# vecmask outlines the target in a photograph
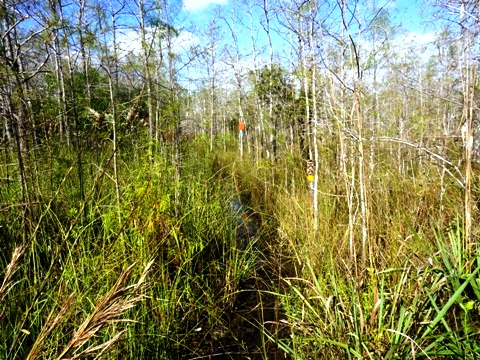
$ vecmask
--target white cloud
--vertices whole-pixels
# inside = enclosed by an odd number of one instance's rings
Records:
[[[380,53],[376,60],[381,61],[376,68],[376,73],[377,81],[382,82],[385,78],[391,74],[392,68],[391,66],[397,62],[416,62],[416,68],[420,71],[421,67],[427,63],[436,50],[434,43],[437,38],[437,34],[433,32],[421,32],[409,31],[396,36],[386,43],[390,46],[386,49],[387,53]],[[363,60],[367,60],[371,54],[377,51],[381,43],[373,43],[370,41],[365,41],[361,43],[362,56]],[[369,67],[364,73],[364,80],[367,85],[373,85],[373,67]],[[415,76],[419,74],[406,72],[405,76],[411,76],[411,81],[415,82]]]
[[[401,57],[410,56],[415,56],[420,60],[424,62],[428,60],[435,50],[434,42],[437,38],[437,34],[433,32],[428,32],[424,33],[418,32],[406,32],[392,38],[386,42],[379,41],[374,43],[370,40],[366,40],[361,43],[361,47],[364,52],[364,56],[368,57],[370,53],[378,51],[379,47],[386,44],[390,45],[389,53],[392,55],[394,54]]]
[[[214,4],[223,5],[227,4],[228,0],[184,0],[184,8],[188,11],[195,11],[200,10]]]
[[[414,55],[422,62],[426,63],[434,53],[435,49],[434,42],[437,38],[437,34],[433,32],[422,33],[416,32],[407,32],[407,33],[400,35],[394,39],[393,43],[394,49],[398,54],[403,55]]]
[[[122,54],[130,53],[131,52],[135,54],[140,53],[141,49],[141,45],[140,36],[138,32],[130,29],[131,30],[126,30],[117,34],[117,43],[118,48]]]
[[[182,48],[183,49],[187,49],[190,47],[201,44],[200,43],[200,41],[197,35],[193,34],[192,32],[186,31],[181,31],[176,39],[175,38],[174,45],[174,52],[180,52]]]
[[[397,40],[402,43],[407,44],[416,44],[420,46],[425,45],[431,44],[437,37],[437,34],[433,32],[422,33],[416,32],[408,32],[406,33],[401,35],[397,37]]]

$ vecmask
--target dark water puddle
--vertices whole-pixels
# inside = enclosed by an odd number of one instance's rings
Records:
[[[226,213],[230,214],[233,228],[235,232],[235,241],[233,250],[241,258],[239,266],[247,266],[253,274],[233,287],[232,302],[227,309],[223,308],[219,313],[220,318],[215,319],[213,327],[206,331],[199,327],[197,336],[198,345],[203,347],[194,351],[198,356],[182,357],[189,360],[204,359],[250,359],[254,360],[275,359],[286,359],[285,354],[278,347],[274,339],[287,337],[286,328],[280,325],[280,319],[284,318],[279,304],[278,297],[274,295],[278,286],[278,278],[274,280],[272,264],[264,248],[269,239],[262,226],[262,217],[243,199],[236,194],[226,205]],[[195,343],[190,343],[191,348],[195,348]],[[269,333],[271,338],[264,334]]]
[[[259,258],[254,260],[256,265],[256,275],[240,284],[235,302],[226,317],[226,323],[228,330],[222,337],[215,342],[215,351],[210,355],[203,358],[220,359],[286,359],[285,355],[278,348],[274,340],[269,339],[264,335],[264,330],[270,333],[273,338],[280,336],[288,336],[280,333],[286,330],[278,326],[279,321],[282,317],[282,311],[277,297],[271,293],[275,291],[269,268],[269,260],[265,258]],[[259,247],[268,239],[262,239],[262,225],[260,216],[239,197],[235,196],[231,201],[231,209],[235,230],[237,251],[251,252],[253,257],[258,251],[248,251],[252,246]]]
[[[239,196],[235,196],[232,200],[231,205],[232,214],[235,222],[236,238],[237,247],[244,250],[248,245],[248,241],[255,237],[257,235],[260,225],[260,220],[258,216],[255,216],[254,210],[246,206],[242,201]]]

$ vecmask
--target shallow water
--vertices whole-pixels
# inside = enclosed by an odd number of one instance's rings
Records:
[[[232,200],[231,204],[231,208],[235,223],[236,233],[237,246],[241,248],[245,248],[249,240],[256,236],[259,228],[258,219],[254,215],[254,211],[243,203],[239,196],[235,196]]]

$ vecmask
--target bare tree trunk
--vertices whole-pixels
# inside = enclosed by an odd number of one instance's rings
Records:
[[[358,140],[357,138],[358,148],[358,174],[360,198],[362,229],[362,260],[363,268],[366,267],[368,243],[368,208],[365,169],[364,149],[363,128],[363,117],[360,93],[359,94],[360,89],[356,89],[354,96],[355,96],[355,106],[357,121],[357,132]]]
[[[214,138],[216,131],[216,78],[215,59],[215,55],[213,55],[214,51],[213,47],[216,46],[212,43],[212,56],[211,69],[211,73],[209,77],[211,82],[210,87],[210,126],[210,151],[213,151],[213,146]]]
[[[111,29],[113,52],[113,59],[107,65],[106,69],[108,74],[111,112],[112,122],[112,134],[113,156],[114,177],[116,198],[118,207],[120,204],[120,182],[118,174],[118,159],[117,161],[118,153],[117,128],[117,117],[115,93],[118,86],[118,55],[117,32],[117,28],[116,24],[117,18],[117,11],[114,7],[114,1],[110,0],[110,11]],[[121,221],[120,214],[120,207],[119,209],[118,220]],[[108,42],[105,38],[105,46],[107,46]],[[107,49],[105,53],[109,53]]]
[[[244,103],[243,82],[242,75],[240,72],[241,61],[240,56],[240,50],[236,33],[235,28],[236,21],[235,8],[236,7],[232,6],[232,22],[230,26],[231,35],[233,40],[235,53],[234,56],[228,51],[230,58],[231,65],[234,71],[235,78],[237,91],[236,91],[238,114],[239,112],[239,121],[243,122],[243,124],[246,124],[244,110]],[[239,144],[240,158],[243,158],[243,142],[246,141],[247,145],[248,152],[250,152],[250,148],[248,144],[248,138],[245,131],[244,129],[241,135],[239,133]]]
[[[69,119],[67,113],[67,97],[65,77],[64,72],[62,58],[62,52],[59,39],[56,39],[55,43],[56,51],[56,60],[58,63],[59,77],[61,89],[61,104],[63,112],[61,119],[60,128],[64,131],[66,138],[67,145],[71,145],[71,131]],[[65,50],[67,61],[67,65],[70,72],[72,66],[71,61],[69,45],[68,40],[68,35],[64,29],[63,34],[63,38],[65,41]],[[56,11],[56,7],[54,4],[58,1],[58,12],[60,23],[63,24],[65,20],[64,21],[63,9],[61,1],[62,0],[52,0],[52,10]]]
[[[464,248],[468,256],[473,251],[472,232],[472,197],[471,193],[472,179],[472,154],[474,138],[473,137],[473,120],[474,98],[474,93],[476,78],[474,70],[470,65],[471,53],[466,49],[471,49],[471,40],[468,34],[464,34],[464,46],[463,61],[465,69],[465,73],[462,80],[464,101],[463,102],[463,112],[462,116],[464,120],[463,130],[464,134],[465,178],[464,203],[464,214],[465,218],[464,231]]]
[[[4,107],[3,112],[14,139],[18,164],[19,177],[21,188],[21,196],[23,215],[22,219],[23,223],[23,233],[24,241],[28,240],[29,230],[29,222],[31,221],[30,204],[30,196],[27,176],[26,165],[29,153],[25,123],[26,119],[25,102],[27,101],[23,85],[22,77],[21,54],[17,39],[17,31],[14,18],[15,10],[10,7],[5,0],[0,0],[0,33],[2,41],[0,51],[5,69],[5,79],[2,88],[1,94]]]
[[[85,18],[86,8],[86,0],[79,0],[79,7],[77,29],[79,40],[80,51],[82,58],[82,69],[85,79],[86,97],[86,101],[85,105],[90,107],[91,101],[91,87],[89,79],[89,58],[87,45],[85,39],[85,29],[88,28],[88,22]]]
[[[313,202],[314,216],[314,232],[316,238],[318,229],[318,185],[319,163],[318,138],[318,115],[317,102],[316,81],[317,83],[316,75],[316,58],[315,53],[316,45],[314,41],[314,28],[315,14],[312,7],[310,10],[310,17],[308,26],[310,55],[311,79],[312,98],[313,118],[313,143],[315,167]]]
[[[256,91],[254,95],[256,107],[256,118],[258,119],[258,123],[255,124],[255,128],[249,134],[255,139],[251,142],[255,144],[255,157],[257,161],[259,161],[263,152],[263,143],[262,139],[264,136],[264,121],[264,114],[262,110],[261,102]],[[257,60],[258,52],[256,42],[256,37],[254,33],[254,25],[253,6],[252,0],[248,1],[249,28],[252,50],[253,64],[253,68],[256,70],[258,69],[258,65]],[[254,72],[254,87],[259,83],[257,71]]]
[[[347,19],[347,13],[351,15],[356,20],[355,14],[351,13],[345,0],[343,0],[342,7],[342,17],[343,27],[349,40],[350,68],[355,70],[352,72],[353,92],[353,96],[352,121],[355,113],[356,121],[356,136],[358,157],[357,161],[358,171],[358,175],[359,197],[361,213],[362,255],[362,268],[366,268],[368,252],[367,251],[369,247],[368,236],[368,201],[365,168],[364,143],[364,118],[363,114],[361,93],[362,89],[361,76],[362,78],[358,45],[354,40],[350,30],[351,19]]]
[[[271,155],[274,160],[276,157],[276,141],[278,121],[277,119],[273,119],[273,96],[272,92],[273,84],[273,48],[271,36],[270,23],[270,11],[269,0],[263,0],[263,6],[262,8],[264,13],[265,23],[262,23],[264,30],[266,34],[269,48],[269,62],[268,66],[270,74],[269,83],[269,92],[268,96],[269,100],[268,107],[268,119],[270,123],[273,123],[273,129],[270,135],[269,144],[268,148],[271,148]],[[271,157],[270,156],[270,151],[267,149],[267,158]]]
[[[149,135],[151,142],[155,137],[155,130],[153,112],[153,88],[151,70],[150,58],[151,50],[151,46],[147,42],[147,32],[145,22],[145,17],[146,11],[143,0],[138,0],[138,5],[140,24],[140,28],[141,44],[143,52],[143,64],[145,76],[147,97],[148,124],[149,130]],[[153,146],[151,146],[151,156],[153,156]]]
[[[308,74],[308,65],[306,57],[304,44],[304,40],[300,40],[300,48],[302,59],[303,84],[305,96],[305,129],[308,147],[308,156],[311,161],[313,159],[313,155],[311,139],[311,129],[310,112],[311,114],[310,107],[310,101],[309,84],[310,82]]]
[[[347,198],[348,214],[348,235],[351,263],[356,272],[358,271],[357,254],[357,247],[355,239],[356,209],[354,201],[355,197],[356,171],[354,156],[351,144],[353,140],[345,136],[346,130],[350,130],[349,125],[346,104],[347,100],[346,75],[344,59],[348,48],[347,45],[348,28],[342,25],[341,32],[341,37],[342,41],[339,56],[339,61],[341,62],[340,73],[341,88],[340,99],[341,108],[340,113],[340,118],[337,122],[339,131],[340,153],[340,165],[342,169],[345,185],[345,189]],[[346,10],[346,2],[342,0],[342,16],[345,16]],[[350,167],[350,175],[349,172],[349,165]]]
[[[55,74],[58,85],[58,97],[57,95],[58,106],[60,113],[59,119],[60,141],[62,141],[62,138],[65,134],[68,145],[70,139],[70,134],[66,106],[66,101],[67,103],[64,73],[62,61],[61,51],[59,37],[60,36],[57,26],[54,29],[54,37],[53,46],[55,65]],[[51,3],[53,13],[57,14],[56,6],[54,0]]]
[[[78,154],[77,163],[77,172],[79,180],[80,197],[80,201],[83,201],[85,197],[84,193],[83,170],[82,157],[82,153],[80,150],[79,127],[78,104],[78,100],[76,97],[76,89],[74,75],[75,71],[74,66],[69,55],[67,55],[68,61],[67,59],[69,70],[69,78],[71,93],[73,122],[74,129],[73,140],[73,145]],[[69,53],[67,50],[67,54]]]
[[[355,223],[354,200],[354,190],[356,174],[354,165],[351,166],[351,176],[349,173],[349,165],[348,158],[353,159],[349,155],[348,151],[349,147],[348,143],[349,141],[345,136],[345,124],[341,122],[346,118],[345,103],[345,89],[341,88],[340,98],[337,98],[335,86],[332,78],[330,78],[330,91],[326,93],[330,109],[330,115],[334,118],[338,134],[339,153],[338,160],[340,170],[340,174],[343,178],[346,195],[348,211],[348,229],[347,231],[349,247],[350,259],[352,265],[356,270],[356,262],[357,252],[355,242],[355,237],[354,228]],[[339,112],[335,107],[337,104],[342,104]],[[340,79],[344,79],[344,74],[343,69],[340,75]]]

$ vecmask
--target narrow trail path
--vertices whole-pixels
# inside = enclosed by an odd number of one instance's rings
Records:
[[[279,281],[272,278],[271,272],[272,262],[268,255],[261,250],[259,256],[255,259],[256,269],[256,276],[239,285],[237,297],[231,312],[228,316],[228,326],[232,336],[219,340],[219,347],[225,350],[224,354],[219,353],[217,358],[234,359],[285,359],[284,353],[280,351],[274,339],[280,335],[282,331],[279,321],[282,313],[279,303],[278,297],[273,294],[279,290],[275,286]],[[261,217],[256,213],[255,209],[238,195],[234,195],[231,202],[231,209],[236,232],[236,244],[238,251],[247,251],[250,246],[257,246],[263,248],[268,239],[262,229]],[[270,334],[270,339],[265,333]]]

